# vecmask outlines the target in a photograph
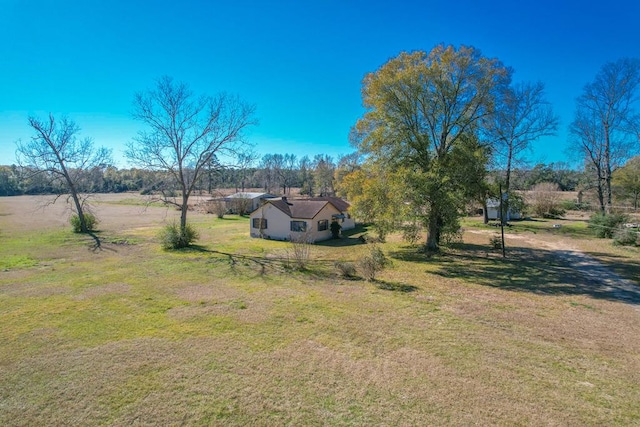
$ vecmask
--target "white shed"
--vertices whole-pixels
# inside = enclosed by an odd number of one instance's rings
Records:
[[[497,199],[487,199],[486,205],[487,209],[487,218],[490,220],[500,220],[500,201]],[[521,219],[521,213],[510,208],[508,212],[506,212],[506,218],[504,218],[506,221],[518,219]]]

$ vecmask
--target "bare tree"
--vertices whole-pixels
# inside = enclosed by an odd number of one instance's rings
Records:
[[[314,169],[313,174],[314,187],[318,190],[320,196],[333,196],[335,192],[333,183],[334,173],[336,166],[331,156],[327,155],[315,155],[312,164]]]
[[[300,194],[311,196],[315,195],[314,194],[314,182],[312,172],[313,166],[311,161],[309,157],[306,155],[299,159],[297,164],[298,174],[298,181],[300,184]]]
[[[284,154],[282,157],[282,166],[280,170],[281,176],[281,180],[283,188],[283,194],[287,194],[287,188],[290,195],[291,189],[295,181],[296,173],[297,157],[293,154]]]
[[[243,102],[237,97],[220,94],[214,97],[206,96],[195,96],[186,84],[176,82],[171,78],[165,76],[158,80],[156,88],[135,94],[133,117],[146,125],[147,129],[140,132],[129,145],[125,155],[135,164],[154,170],[164,170],[170,175],[177,186],[181,197],[177,203],[165,197],[165,202],[176,204],[181,209],[180,229],[184,233],[187,223],[188,201],[201,174],[212,159],[217,157],[220,163],[236,155],[246,144],[243,138],[243,132],[250,126],[256,124],[253,106]]]
[[[519,155],[529,148],[531,143],[541,137],[555,134],[558,124],[558,118],[554,114],[550,105],[544,98],[544,83],[521,83],[507,87],[503,92],[497,108],[490,118],[488,129],[490,137],[496,144],[496,156],[500,162],[504,164],[505,170],[505,192],[509,195],[510,187],[510,180],[512,168]]]
[[[585,171],[588,184],[588,188],[595,187],[600,210],[604,214],[606,210],[606,171],[602,130],[598,124],[598,120],[593,113],[589,114],[588,110],[580,109],[576,112],[576,116],[570,127],[570,131],[572,139],[572,146],[582,151],[585,158]]]
[[[278,155],[272,154],[265,154],[262,158],[260,163],[261,175],[264,190],[269,193],[273,193],[274,189],[279,187],[279,177],[280,179],[279,168]]]
[[[72,201],[74,210],[78,216],[81,232],[86,233],[90,232],[85,216],[85,205],[87,197],[82,191],[82,183],[90,172],[96,168],[105,166],[111,163],[111,155],[109,150],[102,148],[95,149],[90,138],[79,139],[77,135],[80,129],[73,121],[65,117],[57,121],[51,113],[47,120],[41,120],[33,116],[28,118],[29,124],[36,133],[28,143],[18,142],[16,156],[21,165],[27,167],[36,174],[44,174],[49,178],[51,187],[64,188]]]
[[[238,164],[240,184],[240,191],[244,192],[246,183],[247,175],[248,170],[253,166],[258,157],[257,153],[251,149],[242,152],[238,154]],[[238,186],[236,181],[236,192],[238,192]]]
[[[640,60],[624,58],[615,62],[605,64],[598,73],[593,81],[585,86],[582,94],[577,100],[576,117],[570,128],[574,146],[584,153],[587,161],[592,164],[596,177],[601,213],[610,212],[612,204],[611,180],[613,171],[640,149],[638,130],[640,126],[640,116],[636,111],[640,86]]]

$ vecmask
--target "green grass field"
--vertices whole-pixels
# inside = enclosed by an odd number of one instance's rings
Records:
[[[336,260],[354,261],[368,249],[356,238],[313,246],[309,265],[303,272],[291,268],[289,243],[248,238],[249,219],[232,216],[222,219],[192,211],[189,217],[202,235],[196,248],[173,252],[161,251],[156,232],[176,214],[154,205],[142,210],[129,195],[97,203],[102,250],[92,250],[92,239],[71,233],[62,214],[24,209],[32,200],[0,197],[0,426],[122,425],[592,425],[640,425],[640,303],[625,300],[577,272],[550,249],[516,236],[570,243],[638,285],[640,254],[637,248],[615,248],[607,241],[589,239],[578,223],[555,229],[542,223],[522,224],[510,230],[507,259],[489,247],[489,230],[470,219],[462,242],[430,258],[393,236],[381,247],[393,263],[375,282],[341,279],[333,265]]]

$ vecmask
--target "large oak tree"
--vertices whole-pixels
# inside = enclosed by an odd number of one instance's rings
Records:
[[[482,159],[476,138],[482,122],[493,113],[497,97],[510,83],[511,70],[503,65],[499,60],[485,57],[476,48],[439,45],[429,52],[419,51],[401,54],[391,59],[377,70],[365,76],[362,89],[363,103],[367,111],[356,125],[355,144],[373,162],[378,162],[387,168],[410,171],[406,177],[406,185],[411,188],[413,211],[419,213],[428,230],[426,246],[430,250],[438,250],[442,233],[456,224],[460,213],[461,199],[466,193],[468,173],[460,173]]]

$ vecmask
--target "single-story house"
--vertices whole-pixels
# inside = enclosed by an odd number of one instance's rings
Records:
[[[238,214],[243,214],[252,212],[260,207],[264,200],[277,198],[277,196],[266,193],[246,192],[240,192],[221,198],[225,203],[226,209],[229,213]]]
[[[338,197],[324,196],[326,197],[317,197],[306,199],[313,201],[325,201],[329,202],[339,210],[340,214],[334,216],[344,230],[349,230],[355,228],[355,221],[350,215],[348,211],[351,205],[345,200]]]
[[[278,199],[268,199],[257,209],[250,214],[250,237],[264,238],[278,240],[291,240],[306,233],[310,241],[313,242],[330,239],[332,236],[330,224],[334,221],[338,222],[344,231],[355,227],[355,222],[348,213],[349,203],[337,197],[312,198],[306,199],[289,199],[283,197]]]
[[[486,203],[487,213],[487,218],[490,220],[500,220],[500,201],[497,199],[487,199]],[[515,210],[510,208],[506,214],[505,222],[506,221],[521,219],[521,212]]]

